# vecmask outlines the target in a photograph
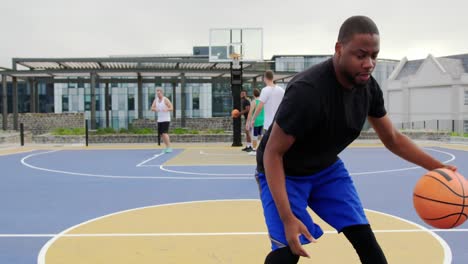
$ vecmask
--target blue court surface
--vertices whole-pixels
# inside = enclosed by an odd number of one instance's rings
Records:
[[[146,148],[134,149],[128,148],[112,149],[56,148],[32,150],[27,152],[7,154],[0,156],[1,175],[0,180],[0,263],[68,263],[46,261],[46,250],[57,235],[70,228],[104,216],[138,208],[198,201],[258,200],[258,188],[253,176],[255,168],[254,162],[255,158],[242,152],[237,148],[190,149],[192,156],[183,156],[189,149],[177,148],[170,154],[160,154],[161,150]],[[419,219],[413,207],[412,196],[414,186],[425,170],[403,160],[381,147],[351,147],[340,155],[352,175],[365,208],[387,214],[421,226],[445,244],[443,263],[468,264],[468,221],[456,229],[444,230],[434,229]],[[446,147],[433,146],[424,148],[428,153],[441,160],[458,166],[460,173],[468,175],[468,154],[465,150]],[[262,254],[269,251],[268,237],[264,234],[261,241]],[[424,254],[428,249],[421,245],[420,251],[414,254]],[[386,251],[386,256],[392,255],[392,251]],[[211,263],[232,263],[220,261]],[[407,264],[403,261],[397,264]]]

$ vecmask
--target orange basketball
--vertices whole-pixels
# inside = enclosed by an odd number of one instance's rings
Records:
[[[231,113],[232,118],[238,118],[240,115],[240,113],[238,109],[233,109]]]
[[[414,189],[413,196],[413,203],[416,211],[420,218],[426,223],[436,228],[442,228],[444,229],[457,227],[465,222],[468,217],[468,182],[460,173],[447,169],[437,169],[428,172],[418,181]]]

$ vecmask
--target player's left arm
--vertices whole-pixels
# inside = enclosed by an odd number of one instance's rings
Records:
[[[250,110],[250,101],[249,104],[244,106],[244,110],[240,111],[240,113],[241,115],[248,114]]]
[[[408,137],[397,130],[393,125],[390,119],[386,114],[382,117],[378,118],[369,116],[368,119],[380,139],[386,147],[388,149],[395,154],[408,161],[418,165],[428,170],[431,170],[444,167],[453,170],[457,169],[455,166],[442,163],[425,152]]]
[[[173,110],[173,106],[170,100],[166,98],[165,99],[165,103],[167,107],[167,111],[171,111]]]

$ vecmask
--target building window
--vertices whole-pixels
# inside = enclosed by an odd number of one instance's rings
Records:
[[[62,112],[68,112],[69,110],[69,96],[67,95],[63,95],[62,98]]]
[[[101,103],[100,99],[101,101],[101,97],[100,95],[96,95],[96,105],[95,107],[97,112],[101,111]]]
[[[225,83],[214,83],[212,86],[212,113],[213,117],[220,117],[229,116],[232,109],[232,95],[230,85]]]
[[[192,110],[200,110],[200,104],[199,106],[200,100],[200,87],[198,86],[192,88]]]
[[[464,105],[468,105],[468,91],[465,91],[464,94]]]
[[[133,94],[129,94],[128,97],[128,110],[135,110],[135,95]]]
[[[90,111],[91,109],[91,95],[85,95],[85,111]],[[96,111],[100,111],[101,105],[100,107],[101,102],[100,101],[100,97],[99,95],[95,95],[95,102],[96,100],[95,109]]]
[[[77,87],[80,88],[84,88],[84,78],[78,78],[77,81]]]

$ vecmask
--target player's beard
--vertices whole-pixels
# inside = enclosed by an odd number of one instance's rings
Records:
[[[363,81],[359,81],[359,77],[361,73],[359,73],[353,74],[347,71],[343,71],[343,74],[348,81],[354,86],[361,86],[365,85],[369,82],[370,78],[367,80]]]

